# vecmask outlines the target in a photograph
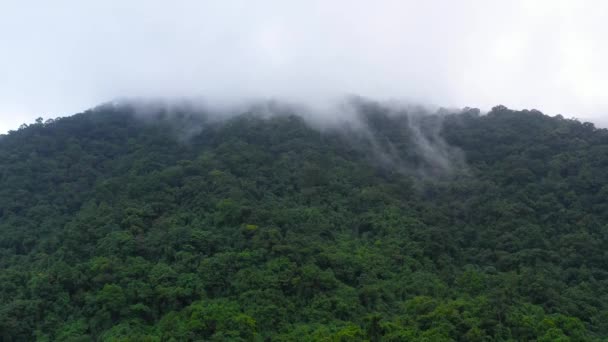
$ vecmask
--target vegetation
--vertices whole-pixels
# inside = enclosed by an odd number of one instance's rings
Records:
[[[475,110],[419,116],[398,114],[377,103],[359,103],[360,119],[365,127],[315,129],[298,116],[287,113],[264,117],[249,113],[218,121],[196,111],[159,112],[141,120],[133,107],[105,105],[80,115],[27,125],[0,138],[0,341],[408,341],[594,341],[608,337],[608,131],[575,120],[548,117],[537,111],[513,111],[501,106],[482,116]]]

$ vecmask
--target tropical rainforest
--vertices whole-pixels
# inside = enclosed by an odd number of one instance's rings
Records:
[[[0,136],[0,341],[25,341],[605,341],[608,337],[608,130],[560,116],[550,117],[536,110],[515,111],[499,105],[483,115],[477,109],[427,111],[360,99],[350,104],[350,117],[333,123],[308,118],[295,108],[269,103],[224,116],[191,106],[159,107],[109,103],[72,116],[37,121]]]

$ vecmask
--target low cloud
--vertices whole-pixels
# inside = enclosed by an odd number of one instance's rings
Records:
[[[370,159],[370,162],[391,173],[395,172],[419,178],[435,179],[441,177],[466,174],[466,165],[464,156],[461,150],[448,144],[443,137],[443,120],[446,115],[462,111],[458,109],[432,108],[427,106],[395,101],[383,102],[356,96],[348,96],[335,101],[319,103],[291,102],[269,99],[259,99],[252,101],[224,102],[205,101],[200,98],[175,100],[138,98],[124,99],[99,106],[95,110],[117,110],[124,113],[132,113],[139,119],[152,124],[162,123],[168,127],[178,140],[187,144],[209,129],[222,125],[235,117],[250,116],[266,120],[281,116],[299,116],[312,128],[333,139],[338,138],[354,150]]]
[[[608,96],[604,84],[608,76],[608,46],[604,42],[608,29],[608,3],[600,0],[578,1],[484,1],[480,0],[448,1],[308,1],[302,2],[233,0],[214,2],[187,0],[175,2],[132,0],[30,2],[7,0],[0,5],[0,131],[12,129],[39,116],[47,118],[72,114],[109,100],[122,97],[201,97],[227,103],[260,98],[272,98],[320,107],[347,94],[356,94],[380,100],[396,100],[442,106],[490,108],[499,103],[515,109],[536,108],[550,114],[560,113],[602,123],[608,108]]]

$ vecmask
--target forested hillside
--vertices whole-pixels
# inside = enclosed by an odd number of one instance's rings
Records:
[[[608,337],[608,131],[574,120],[547,116],[537,111],[513,111],[499,105],[485,116],[474,110],[428,114],[397,112],[381,104],[360,101],[355,123],[320,127],[291,112],[257,115],[255,110],[221,120],[195,110],[154,111],[148,115],[129,105],[105,105],[79,115],[27,125],[0,138],[0,341],[540,341],[601,341]]]

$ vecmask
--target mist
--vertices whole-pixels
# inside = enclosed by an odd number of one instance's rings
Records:
[[[163,99],[137,98],[125,98],[100,105],[87,112],[108,113],[120,113],[133,116],[142,122],[155,126],[159,125],[181,144],[191,146],[215,131],[251,120],[277,123],[283,120],[295,120],[309,129],[320,139],[327,139],[347,148],[350,152],[358,154],[380,170],[389,174],[396,173],[415,177],[412,179],[436,180],[468,175],[468,169],[464,152],[444,139],[444,117],[465,112],[479,116],[479,109],[436,108],[397,101],[379,101],[359,96],[346,96],[322,102],[291,102],[273,99],[248,101],[242,100],[228,102],[206,101],[200,98]]]
[[[608,46],[603,42],[608,34],[608,3],[601,1],[418,1],[308,1],[304,2],[258,1],[229,1],[213,2],[186,0],[169,4],[163,1],[88,1],[59,0],[54,2],[6,0],[0,7],[0,133],[40,117],[51,118],[73,114],[107,101],[124,97],[163,98],[200,98],[218,106],[261,99],[277,99],[318,108],[333,108],[333,103],[345,95],[354,94],[383,101],[393,101],[439,107],[476,107],[486,110],[499,103],[515,109],[535,108],[547,113],[593,121],[600,126],[608,125],[608,95],[604,83],[608,76]],[[331,122],[339,112],[316,110],[327,114],[326,121]]]

